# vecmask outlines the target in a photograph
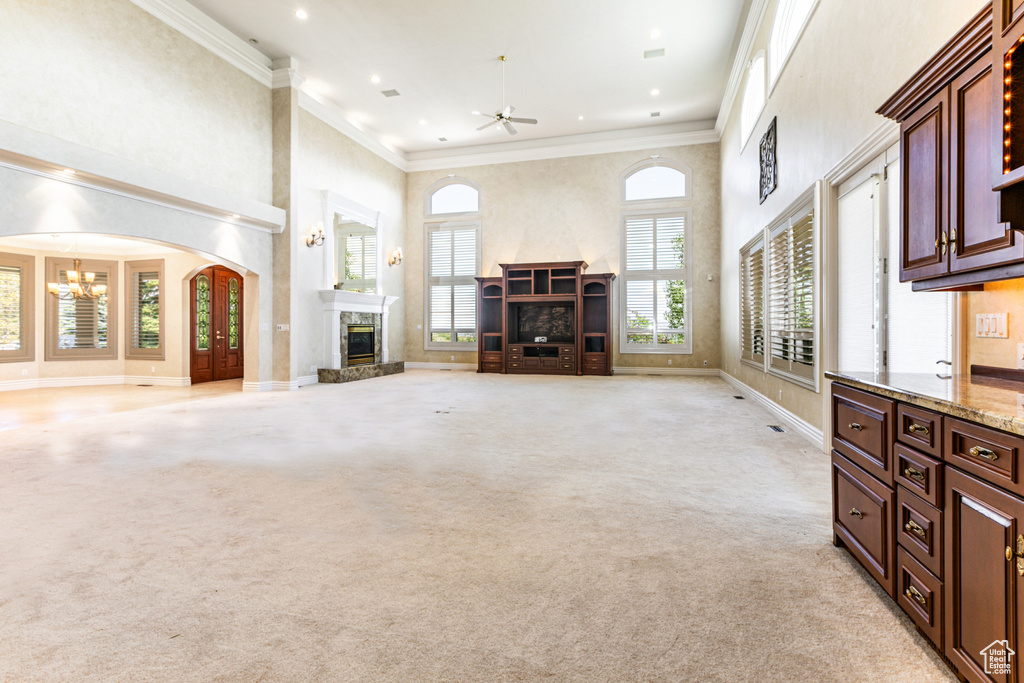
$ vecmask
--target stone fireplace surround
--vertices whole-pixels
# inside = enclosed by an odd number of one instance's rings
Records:
[[[320,295],[324,305],[324,345],[325,351],[324,366],[317,371],[320,383],[338,383],[404,372],[404,361],[389,361],[388,336],[388,308],[398,297],[333,290],[321,290]],[[348,325],[374,325],[374,364],[347,367],[348,345]]]

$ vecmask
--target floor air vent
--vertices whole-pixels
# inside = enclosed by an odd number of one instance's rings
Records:
[[[769,428],[776,432],[783,433],[786,431],[781,426],[775,425],[768,425]]]

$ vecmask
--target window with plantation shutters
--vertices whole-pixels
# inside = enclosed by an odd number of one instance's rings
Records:
[[[34,360],[33,312],[31,284],[33,280],[34,257],[16,254],[0,253],[0,362],[22,362]]]
[[[445,348],[476,349],[476,282],[474,278],[479,274],[479,242],[480,224],[476,222],[461,223],[441,223],[427,226],[427,335],[426,342],[427,348],[441,349]]]
[[[688,247],[689,209],[660,213],[628,214],[623,217],[623,259],[622,286],[624,290],[624,304],[622,308],[622,349],[626,352],[690,353],[692,349],[690,314]]]
[[[816,346],[814,312],[815,285],[814,250],[814,217],[813,210],[809,203],[770,229],[768,248],[767,306],[769,327],[769,369],[772,373],[813,386],[815,375]]]
[[[376,286],[376,255],[377,247],[375,234],[348,234],[343,236],[345,253],[345,266],[344,289],[369,293],[374,293]]]
[[[117,264],[111,261],[83,260],[81,266],[83,273],[94,273],[93,284],[105,286],[104,294],[95,298],[71,296],[67,274],[67,270],[74,270],[73,259],[55,258],[46,258],[47,282],[57,282],[60,298],[47,294],[45,356],[47,360],[117,359],[118,316],[117,311]]]
[[[764,281],[764,237],[760,234],[740,251],[740,323],[741,359],[763,369],[765,354]]]
[[[145,261],[130,261],[125,263],[127,290],[126,320],[128,321],[126,359],[164,359],[163,328],[163,260],[147,260]]]

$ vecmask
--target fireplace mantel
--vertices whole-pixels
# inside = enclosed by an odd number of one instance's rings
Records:
[[[399,297],[330,289],[332,290],[320,290],[319,294],[324,306],[324,329],[325,369],[338,369],[342,368],[341,347],[341,331],[340,312],[369,313],[381,315],[381,341],[382,347],[381,362],[391,361],[388,346],[388,309]]]

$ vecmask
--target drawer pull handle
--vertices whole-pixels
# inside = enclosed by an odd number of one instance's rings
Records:
[[[856,431],[861,431],[863,430],[863,426],[858,423],[854,422],[849,425],[849,428]]]
[[[992,461],[998,460],[998,455],[992,450],[979,446],[975,446],[970,449],[969,453],[973,456],[986,459]]]
[[[918,524],[914,520],[909,520],[904,527],[907,532],[911,532],[919,536],[920,538],[925,539],[926,537],[926,533],[925,529]]]
[[[922,435],[927,435],[931,432],[928,427],[914,423],[909,426],[909,431],[912,433],[918,433]]]
[[[916,469],[911,467],[907,467],[902,474],[907,477],[913,479],[921,483],[925,483],[925,477],[924,473]]]
[[[863,513],[856,508],[852,508],[849,513],[852,516],[856,516],[861,519],[864,517]]]
[[[915,601],[922,606],[927,606],[927,599],[913,586],[909,586],[904,593],[907,597]]]

